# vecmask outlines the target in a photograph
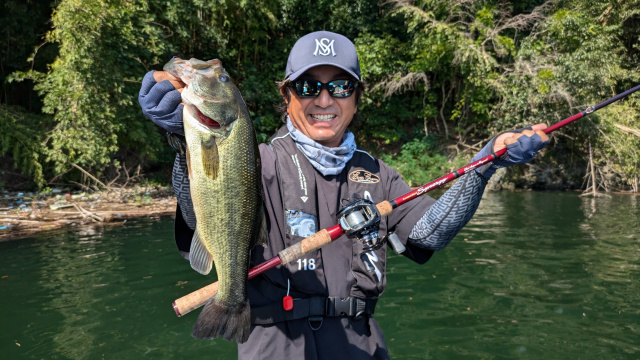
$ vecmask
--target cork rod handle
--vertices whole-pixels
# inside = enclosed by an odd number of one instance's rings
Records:
[[[196,309],[204,304],[217,293],[218,289],[218,282],[215,282],[186,295],[174,301],[172,305],[178,317],[180,317]]]

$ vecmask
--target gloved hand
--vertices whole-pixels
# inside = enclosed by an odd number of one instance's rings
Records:
[[[542,130],[548,127],[544,124],[537,124],[529,127],[504,132],[495,137],[477,154],[473,157],[472,162],[476,161],[498,151],[506,147],[507,151],[503,156],[484,166],[474,169],[480,174],[489,179],[498,168],[510,166],[530,162],[539,150],[543,148],[549,142],[549,138]]]
[[[183,106],[181,103],[181,92],[185,85],[181,80],[165,71],[150,71],[144,76],[138,99],[144,115],[156,124],[169,132],[184,135],[182,113],[183,115]]]

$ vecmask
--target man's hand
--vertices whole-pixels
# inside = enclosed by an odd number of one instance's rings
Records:
[[[138,98],[143,114],[155,123],[169,132],[184,135],[182,119],[183,106],[181,97],[181,93],[184,89],[186,85],[181,79],[165,71],[150,71],[144,76]]]
[[[542,130],[548,128],[546,124],[541,123],[531,126],[531,129],[521,129],[505,132],[492,139],[479,153],[475,155],[471,162],[476,161],[500,150],[507,148],[507,153],[495,160],[491,163],[475,169],[480,174],[488,178],[499,168],[530,162],[540,149],[541,149],[549,142],[549,138]]]
[[[165,80],[168,80],[174,87],[177,90],[181,93],[184,89],[186,85],[181,79],[173,75],[166,71],[154,71],[153,76],[154,80],[158,83]]]
[[[531,126],[532,130],[523,130],[522,132],[518,133],[507,132],[500,135],[496,139],[493,148],[494,153],[505,148],[508,144],[509,145],[516,143],[521,136],[526,136],[530,138],[535,134],[539,136],[542,142],[545,142],[549,140],[548,135],[541,130],[547,129],[547,125],[543,123],[540,123],[535,125]]]

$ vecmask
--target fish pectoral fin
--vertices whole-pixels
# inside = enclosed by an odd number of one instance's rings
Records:
[[[203,140],[201,143],[201,158],[204,170],[206,176],[214,180],[216,179],[219,171],[219,157],[218,148],[214,137],[212,137],[208,140]]]
[[[186,159],[188,174],[189,179],[193,179],[192,169],[191,164],[189,147],[187,145],[186,152]]]
[[[198,229],[196,228],[191,244],[189,255],[190,264],[192,268],[201,274],[206,275],[211,271],[214,259],[213,255],[209,252],[200,238]]]

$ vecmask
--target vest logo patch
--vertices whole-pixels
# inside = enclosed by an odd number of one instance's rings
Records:
[[[380,179],[377,175],[371,173],[365,170],[361,169],[362,170],[355,170],[350,173],[349,172],[348,179],[353,182],[364,183],[377,183],[381,180]]]

